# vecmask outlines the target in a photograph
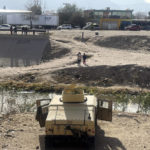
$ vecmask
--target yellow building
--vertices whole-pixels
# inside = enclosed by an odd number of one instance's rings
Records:
[[[124,27],[130,24],[131,24],[132,20],[132,16],[133,10],[128,10],[130,9],[124,10],[111,10],[108,6],[108,8],[100,10],[85,10],[84,12],[84,16],[86,16],[91,22],[99,24],[101,29],[110,30],[124,29]]]
[[[100,29],[105,30],[117,30],[121,28],[121,26],[124,26],[125,24],[125,26],[129,24],[131,24],[132,20],[133,19],[127,19],[113,18],[101,18],[100,21]]]

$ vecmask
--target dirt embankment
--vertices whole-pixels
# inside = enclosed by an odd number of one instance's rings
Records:
[[[101,36],[92,36],[94,37],[86,36],[86,37],[82,39],[81,36],[73,38],[76,39],[74,40],[85,42],[89,42],[94,44],[98,46],[109,48],[113,48],[123,50],[139,51],[150,51],[150,38],[149,36],[135,35],[137,36],[133,35],[119,35],[117,36],[118,35],[114,36],[107,37]]]
[[[51,31],[49,39],[50,41],[49,46],[46,47],[44,52],[42,56],[43,63],[33,66],[29,67],[7,68],[2,68],[0,71],[0,81],[9,80],[29,82],[43,82],[47,81],[56,83],[83,83],[87,85],[100,86],[137,86],[147,88],[149,88],[149,77],[150,73],[149,69],[150,65],[150,55],[149,51],[144,51],[149,49],[149,37],[147,32],[137,32],[105,31],[99,31],[99,36],[95,36],[95,32],[88,31],[84,31],[85,35],[86,42],[80,42],[82,32],[77,30],[73,30],[69,31]],[[81,64],[81,68],[75,63],[77,59],[77,54],[80,50],[81,54],[85,53],[90,57],[87,61],[87,66]],[[78,40],[76,39],[78,36]]]
[[[42,60],[43,62],[51,60],[60,58],[64,56],[70,52],[70,49],[67,48],[62,46],[62,45],[59,44],[59,42],[62,42],[60,41],[57,42],[57,39],[56,41],[54,40],[50,40],[49,45],[48,44],[45,50],[44,49],[42,56]]]
[[[106,37],[108,38],[101,37],[95,41],[94,40],[94,44],[104,47],[110,48],[114,48],[124,50],[137,50],[135,51],[142,50],[142,51],[145,50],[150,51],[150,37],[148,36],[115,36],[113,37]]]
[[[147,68],[134,65],[127,65],[123,66],[102,66],[88,67],[70,68],[64,69],[54,72],[54,77],[58,82],[59,83],[82,83],[91,86],[107,86],[105,87],[112,86],[118,86],[116,85],[125,86],[138,86],[142,88],[150,88],[150,77],[149,79],[150,73],[150,68]]]

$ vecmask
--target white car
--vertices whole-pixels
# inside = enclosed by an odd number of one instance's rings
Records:
[[[28,25],[24,25],[20,26],[22,28],[20,29],[25,28],[30,29],[30,26]]]
[[[2,24],[1,26],[0,24],[0,29],[5,30],[5,29],[8,30],[6,29],[10,30],[11,25],[7,24]]]
[[[64,24],[62,25],[57,27],[58,30],[65,29],[72,29],[72,28],[71,24]]]

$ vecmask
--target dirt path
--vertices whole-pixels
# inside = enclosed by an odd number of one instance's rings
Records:
[[[58,32],[60,31],[53,33],[53,34],[52,38],[56,40],[63,41],[69,41],[71,42],[65,43],[65,45],[72,49],[71,53],[74,59],[75,59],[76,55],[79,51],[84,52],[93,56],[92,58],[88,60],[88,66],[107,65],[111,66],[120,65],[135,64],[141,66],[150,66],[150,61],[149,63],[150,57],[150,53],[145,51],[142,52],[142,53],[138,51],[133,51],[110,48],[100,47],[102,46],[97,46],[92,43],[95,41],[87,42],[82,42],[74,40],[75,37],[81,37],[81,31],[66,31]],[[119,34],[120,33],[121,35],[129,33],[134,35],[136,33],[134,32],[122,32],[118,31],[114,32],[107,31],[103,31],[102,34],[100,31],[100,36],[97,38],[100,38],[106,36],[106,33],[108,33],[107,36],[115,36]],[[93,39],[98,37],[94,35],[96,33],[91,31],[84,31],[86,36],[84,37],[86,38]],[[145,34],[144,30],[143,32],[142,30],[139,35],[141,35]],[[129,43],[123,43],[127,45]],[[65,36],[65,40],[63,36],[62,38],[63,35]],[[66,34],[68,34],[68,36],[66,36],[65,35]],[[63,34],[60,37],[59,35]],[[63,46],[64,44],[63,42],[62,42]],[[142,36],[141,39],[142,41]]]
[[[150,139],[150,116],[121,113],[114,113],[113,117],[113,121],[109,123],[110,122],[99,121],[98,125],[99,124],[101,128],[97,130],[96,144],[95,150],[145,150],[149,150],[150,144],[149,137]],[[45,150],[44,141],[44,129],[41,129],[38,124],[35,120],[34,118],[34,114],[29,113],[27,114],[17,114],[9,117],[3,121],[0,121],[0,149],[5,150],[34,150],[36,149]],[[57,145],[52,148],[49,148],[49,150],[53,149],[54,150],[73,150],[77,149],[82,150],[86,150],[87,148],[75,145],[73,146],[69,146],[65,145],[57,146]]]

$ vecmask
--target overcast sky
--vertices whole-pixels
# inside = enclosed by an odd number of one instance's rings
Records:
[[[134,11],[139,11],[146,12],[150,11],[150,0],[92,0],[56,0],[41,0],[42,2],[43,7],[48,10],[56,10],[60,7],[62,7],[64,3],[71,3],[75,4],[79,7],[85,9],[104,9],[107,7],[111,7],[111,9],[126,9],[128,8],[136,10]],[[33,0],[0,0],[0,8],[3,8],[3,6],[6,6],[7,9],[26,9],[25,6],[26,3],[27,5],[27,2],[31,2]]]

